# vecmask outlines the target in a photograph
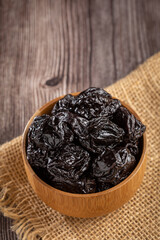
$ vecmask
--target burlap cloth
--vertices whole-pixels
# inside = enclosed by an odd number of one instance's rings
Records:
[[[158,191],[158,165],[160,149],[160,52],[149,59],[142,65],[126,77],[106,89],[114,96],[128,103],[140,116],[143,122],[147,127],[148,152],[147,167],[143,182],[133,198],[121,208],[105,216],[92,219],[80,219],[64,216],[48,207],[36,196],[27,180],[21,155],[21,136],[1,146],[0,151],[0,185],[1,189],[0,198],[0,208],[4,215],[14,218],[13,227],[20,239],[37,239],[40,235],[42,239],[79,240],[92,240],[96,239],[123,240],[127,239],[132,240],[160,239],[158,227],[159,196]]]

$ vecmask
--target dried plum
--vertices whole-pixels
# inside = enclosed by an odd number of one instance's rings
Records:
[[[74,180],[62,177],[62,178],[57,177],[55,178],[50,180],[50,185],[60,190],[72,193],[83,193],[81,194],[95,193],[96,191],[96,183],[95,179],[86,177],[84,177],[76,181],[74,181]]]
[[[54,154],[54,158],[52,160],[50,157],[47,165],[47,169],[50,175],[54,177],[55,176],[59,176],[59,178],[63,178],[64,177],[70,179],[76,180],[80,178],[82,175],[88,168],[90,160],[90,156],[88,152],[86,151],[81,147],[74,144],[68,144]]]
[[[72,111],[73,105],[74,105],[75,97],[73,95],[69,94],[67,95],[63,98],[61,99],[57,102],[56,103],[53,108],[51,114],[53,115],[59,112],[62,112],[66,110],[68,111]]]
[[[106,148],[107,147],[112,148],[123,141],[124,131],[123,129],[119,127],[108,119],[107,117],[99,117],[95,119],[94,119],[88,123],[89,122],[83,121],[81,119],[81,123],[85,123],[83,128],[79,128],[78,136],[79,141],[82,146],[90,152],[95,153],[102,153]],[[75,125],[78,126],[78,124]]]
[[[125,133],[123,129],[119,127],[115,124],[105,117],[98,117],[100,118],[96,118],[96,120],[92,121],[89,126],[89,133],[91,141],[91,145],[96,149],[96,147],[101,145],[107,147],[111,147],[111,148],[117,145],[117,143],[121,143],[123,140],[124,133]]]
[[[60,137],[61,141],[61,143],[66,142],[64,143],[68,142],[72,142],[74,138],[74,135],[70,128],[69,122],[70,114],[68,111],[63,111],[65,112],[59,112],[55,115],[51,117],[53,129],[54,129],[54,133],[58,135]]]
[[[126,144],[126,147],[131,153],[132,154],[135,156],[139,153],[138,142],[134,143],[130,143],[130,142]]]
[[[97,178],[98,183],[109,184],[113,185],[114,186],[119,183],[123,180],[129,175],[136,165],[136,160],[134,156],[130,153],[128,149],[124,148],[123,148],[116,151],[110,150],[108,149],[104,152],[96,159],[95,160],[92,165],[92,176],[96,178]]]
[[[112,148],[123,141],[124,131],[123,129],[119,127],[108,119],[107,117],[99,117],[95,119],[90,120],[90,121],[84,118],[77,116],[74,114],[71,119],[70,122],[72,130],[79,141],[79,142],[84,148],[90,152],[97,153],[103,152],[108,146]]]
[[[126,178],[127,177],[128,177],[135,167],[136,165],[136,161],[135,157],[131,154],[129,150],[125,148],[121,148],[123,149],[120,149],[116,152],[114,153],[116,160],[116,171],[117,171],[113,180],[112,179],[112,184],[115,185],[116,185]]]
[[[108,106],[109,102],[112,100],[111,95],[102,89],[100,88],[96,88],[92,87],[82,92],[76,97],[74,107],[74,113],[75,113],[87,119],[91,119],[91,118],[99,116],[106,106]]]
[[[48,159],[47,155],[47,151],[45,150],[43,150],[39,148],[35,148],[35,146],[31,144],[29,144],[27,148],[27,157],[32,167],[42,168],[46,168],[47,166]]]
[[[99,88],[89,88],[75,97],[69,94],[57,102],[54,106],[49,116],[45,114],[34,119],[28,131],[27,146],[27,158],[32,168],[38,176],[52,186],[60,190],[73,193],[81,193],[85,194],[103,191],[112,187],[124,180],[133,171],[141,156],[142,141],[142,136],[145,130],[145,126],[127,109],[122,105],[118,99],[113,99],[109,93]]]
[[[82,117],[78,116],[75,114],[70,114],[70,118],[69,121],[71,128],[75,135],[75,136],[83,139],[83,138],[85,139],[87,134],[88,134],[89,121],[86,119]]]
[[[116,163],[115,155],[114,155],[113,151],[112,151],[108,149],[102,153],[98,158],[93,161],[92,166],[92,176],[96,178],[101,178],[105,177],[109,179],[109,181],[111,177],[114,177],[114,171]]]
[[[129,110],[122,106],[114,113],[113,120],[116,124],[124,129],[126,133],[126,137],[127,137],[132,141],[137,141],[143,134],[146,128],[139,120],[135,118],[135,117],[131,112],[130,114]]]

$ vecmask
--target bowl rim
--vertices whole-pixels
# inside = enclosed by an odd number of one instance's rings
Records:
[[[113,187],[110,188],[106,190],[99,192],[86,194],[72,193],[63,191],[55,188],[48,184],[39,177],[38,176],[34,171],[30,165],[27,159],[26,150],[26,141],[28,130],[33,120],[36,116],[40,116],[42,111],[47,107],[55,103],[60,99],[64,97],[66,95],[62,95],[62,96],[55,98],[51,100],[38,109],[31,117],[27,123],[23,133],[22,136],[22,150],[23,160],[29,169],[31,173],[45,188],[49,188],[52,192],[53,189],[56,193],[57,190],[60,194],[70,197],[81,197],[85,198],[96,197],[110,193],[115,191],[120,188],[124,185],[135,176],[140,169],[142,165],[145,158],[146,153],[147,143],[146,132],[144,132],[143,137],[143,150],[139,161],[137,165],[130,175],[125,179],[121,182]],[[138,120],[142,121],[141,120],[137,113],[127,104],[121,100],[119,100],[123,106],[127,108],[130,112],[130,109],[132,113]],[[70,94],[75,96],[79,94],[81,92],[78,92],[74,93],[70,93]],[[113,97],[111,98],[118,99],[114,97]]]

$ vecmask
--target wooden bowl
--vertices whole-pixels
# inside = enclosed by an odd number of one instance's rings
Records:
[[[46,183],[38,177],[31,167],[27,159],[26,152],[26,141],[28,130],[34,118],[35,117],[44,114],[50,114],[53,107],[56,102],[64,96],[52,100],[44,105],[38,110],[34,114],[29,121],[25,129],[23,134],[22,147],[22,152],[25,168],[28,178],[29,182],[37,195],[44,202],[49,206],[59,212],[68,216],[78,217],[82,218],[86,218],[95,217],[107,214],[119,208],[131,198],[139,187],[143,179],[144,174],[146,165],[146,133],[143,134],[143,145],[142,154],[139,163],[133,171],[127,178],[117,185],[107,190],[101,192],[88,194],[75,194],[62,191],[54,188]],[[136,118],[140,120],[137,114],[126,104],[121,101],[122,105],[126,107]],[[76,95],[79,93],[75,93],[72,95]]]

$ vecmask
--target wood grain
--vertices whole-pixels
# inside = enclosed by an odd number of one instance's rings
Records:
[[[22,0],[0,0],[0,7],[0,109],[2,113],[0,119],[1,132],[0,143],[7,141],[21,134],[27,121],[37,108],[51,99],[69,92],[80,91],[90,86],[94,86],[105,87],[123,77],[150,56],[160,50],[160,4],[159,0],[116,0],[94,0],[90,1],[84,0],[71,1],[49,0],[26,1]],[[4,240],[17,239],[10,231],[10,220],[0,216],[0,239]]]

